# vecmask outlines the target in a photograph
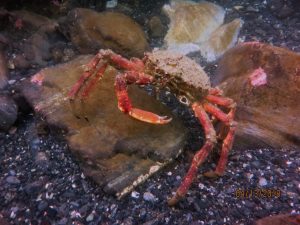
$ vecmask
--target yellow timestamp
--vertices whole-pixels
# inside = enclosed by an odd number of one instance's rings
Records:
[[[254,188],[256,189],[237,189],[235,192],[235,197],[238,198],[242,199],[257,198],[279,198],[281,195],[281,190],[279,189],[268,188],[264,189],[258,188]]]

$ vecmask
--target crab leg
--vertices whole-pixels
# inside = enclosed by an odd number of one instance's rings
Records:
[[[230,108],[230,110],[228,114],[223,113],[220,109],[215,106],[211,104],[207,103],[204,104],[204,108],[206,111],[214,116],[222,122],[227,126],[229,126],[229,130],[226,136],[223,141],[220,158],[217,166],[215,170],[216,171],[210,171],[204,174],[206,176],[210,177],[214,177],[223,175],[227,164],[229,150],[231,149],[233,142],[237,124],[233,120],[236,108],[236,104],[234,103],[232,99],[221,97],[213,96],[215,97],[207,97],[209,98],[211,102]]]
[[[236,103],[230,98],[228,98],[220,96],[210,95],[210,94],[206,96],[206,100],[207,100],[211,103],[226,107],[231,108],[235,107]]]
[[[118,107],[122,112],[127,114],[136,119],[141,121],[156,124],[165,124],[171,121],[171,118],[168,118],[164,116],[160,116],[150,112],[135,108],[132,107],[132,104],[127,91],[127,84],[133,83],[142,85],[143,84],[147,84],[151,82],[153,78],[145,74],[136,72],[128,72],[123,74],[119,74],[116,76],[115,85],[115,89],[118,101]]]
[[[84,99],[88,96],[90,92],[95,86],[99,79],[100,80],[102,78],[107,67],[107,64],[103,64],[98,70],[96,74],[93,79],[89,82],[83,91],[82,90],[81,98]]]
[[[79,79],[71,89],[68,94],[68,96],[71,98],[69,99],[74,99],[77,94],[82,86],[89,77],[92,76],[95,71],[96,68],[101,58],[101,56],[102,55],[98,54],[88,63],[87,68],[87,70],[83,73]]]
[[[83,92],[81,96],[83,98],[87,97],[89,92],[93,88],[95,84],[103,75],[108,64],[109,63],[111,63],[115,65],[121,69],[138,71],[142,71],[144,68],[144,64],[142,60],[135,58],[131,58],[133,59],[129,60],[117,54],[110,50],[100,50],[96,55],[87,65],[87,69],[71,89],[68,94],[69,98],[73,100],[78,93],[83,85],[94,73],[100,61],[101,60],[105,60],[105,64],[100,67],[95,77],[88,85]]]
[[[198,103],[194,103],[192,106],[194,112],[196,117],[198,118],[200,122],[203,127],[205,133],[206,141],[203,147],[197,152],[193,158],[192,163],[180,186],[177,190],[175,195],[170,199],[168,200],[168,204],[171,206],[175,205],[178,201],[184,197],[197,173],[199,165],[202,164],[209,154],[213,148],[216,142],[216,133],[210,119],[202,106]]]

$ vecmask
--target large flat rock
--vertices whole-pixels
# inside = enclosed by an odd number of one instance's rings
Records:
[[[283,48],[275,47],[270,45],[257,43],[248,43],[237,46],[228,51],[223,57],[219,64],[217,75],[213,77],[212,81],[214,85],[219,85],[224,91],[225,96],[233,98],[238,104],[236,118],[239,124],[235,143],[241,147],[267,146],[278,148],[299,148],[300,144],[300,122],[299,118],[300,112],[300,55],[296,53]],[[255,80],[254,71],[258,71],[257,75],[261,74],[260,78]]]
[[[138,121],[124,114],[118,110],[114,87],[115,69],[109,68],[104,77],[92,92],[87,100],[83,102],[78,99],[71,103],[67,97],[67,93],[83,72],[85,64],[90,60],[92,56],[80,56],[71,62],[53,67],[46,68],[35,74],[31,80],[24,83],[22,89],[23,94],[33,107],[35,111],[45,117],[46,121],[53,126],[67,130],[66,137],[72,152],[80,159],[80,163],[84,172],[102,186],[106,192],[112,193],[121,196],[129,192],[136,186],[173,159],[181,152],[186,131],[179,121],[175,118],[168,125],[154,125]],[[133,85],[129,87],[129,93],[135,106],[147,110],[163,115],[172,116],[167,108],[140,88]]]

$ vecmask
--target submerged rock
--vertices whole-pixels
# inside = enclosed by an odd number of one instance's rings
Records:
[[[1,50],[0,53],[0,90],[4,88],[7,85],[8,81],[8,72],[7,61],[3,52]]]
[[[91,177],[98,183],[103,186],[106,192],[115,194],[120,197],[127,193],[177,156],[181,151],[186,131],[179,121],[175,118],[168,125],[154,125],[138,121],[119,111],[114,90],[114,84],[115,70],[110,68],[86,101],[75,100],[72,104],[68,99],[67,93],[84,71],[84,65],[90,60],[92,56],[81,56],[65,64],[44,69],[34,76],[31,83],[27,82],[23,84],[22,92],[33,107],[35,111],[45,117],[46,121],[53,126],[67,130],[67,138],[71,151],[79,157],[82,168],[86,175]],[[170,115],[170,111],[158,101],[136,86],[129,86],[129,93],[135,106],[144,109],[163,115]]]
[[[8,131],[10,128],[14,123],[16,121],[17,117],[18,108],[14,101],[9,97],[7,96],[0,95],[0,131]]]
[[[24,10],[17,10],[15,11],[9,12],[9,15],[13,17],[16,21],[16,19],[20,19],[22,24],[20,28],[20,29],[24,29],[34,31],[41,29],[45,31],[52,31],[57,27],[57,23],[53,20],[48,18],[48,17],[43,16],[30,11]]]
[[[281,214],[277,215],[273,215],[260,219],[254,223],[256,224],[254,225],[295,225],[300,224],[300,215],[294,214],[296,215],[286,214]]]
[[[265,44],[251,42],[243,44],[231,49],[224,55],[219,64],[217,75],[213,77],[212,82],[215,85],[219,85],[224,91],[224,95],[234,99],[237,104],[237,108],[236,119],[239,123],[236,140],[237,146],[269,146],[278,148],[283,147],[294,147],[299,148],[300,144],[300,122],[299,118],[300,110],[300,103],[299,99],[300,93],[300,55],[289,50]]]
[[[56,32],[57,24],[55,20],[52,20],[44,16],[36,14],[36,13],[24,10],[17,11],[3,11],[3,18],[8,18],[15,30],[15,33],[8,32],[7,37],[10,41],[9,45],[11,45],[10,48],[17,48],[16,54],[13,54],[9,60],[10,64],[10,69],[26,69],[29,67],[33,67],[36,65],[45,66],[51,58],[50,49],[52,42],[56,42],[58,36]],[[9,29],[8,25],[5,29]]]
[[[101,48],[106,48],[111,49],[116,52],[123,55],[140,57],[148,49],[148,45],[145,34],[139,25],[132,19],[124,14],[115,12],[105,12],[99,13],[90,9],[76,8],[70,12],[66,18],[60,21],[60,29],[72,42],[79,50],[82,53],[95,53]]]
[[[206,58],[208,61],[212,61],[216,59],[228,49],[234,45],[237,40],[238,34],[243,22],[239,19],[237,19],[228,24],[221,26],[224,23],[225,11],[222,7],[212,3],[204,1],[198,3],[190,1],[176,1],[172,0],[170,5],[165,5],[163,9],[170,19],[169,29],[165,38],[166,47],[171,50],[185,54],[197,51],[201,51],[202,56]]]
[[[218,28],[210,35],[209,39],[199,46],[202,56],[206,58],[209,61],[213,61],[223,55],[225,51],[229,49],[234,46],[237,41],[239,31],[243,23],[244,22],[240,19],[236,19],[231,22],[223,25]]]

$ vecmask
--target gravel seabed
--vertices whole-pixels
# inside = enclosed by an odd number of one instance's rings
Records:
[[[8,134],[0,133],[0,224],[148,224],[252,224],[255,220],[269,215],[283,213],[300,213],[300,149],[233,149],[230,154],[228,167],[225,175],[218,179],[210,179],[203,177],[202,173],[215,167],[217,160],[217,154],[213,154],[209,159],[199,170],[199,174],[188,193],[187,197],[175,208],[168,208],[166,201],[167,197],[177,188],[188,167],[194,152],[200,147],[203,141],[201,129],[197,123],[186,109],[178,108],[172,99],[169,101],[164,98],[165,102],[173,108],[175,114],[179,115],[190,129],[191,136],[187,141],[185,154],[179,157],[176,161],[141,185],[130,195],[119,201],[114,197],[105,195],[97,185],[83,175],[75,157],[70,154],[67,144],[63,139],[64,134],[53,130],[49,133],[44,135],[38,134],[36,127],[41,124],[41,120],[34,115],[21,115],[16,125],[17,129],[12,131]],[[278,18],[270,10],[271,3],[277,1],[252,1],[251,5],[246,1],[235,0],[227,1],[216,1],[228,10],[226,20],[230,21],[234,18],[241,17],[245,22],[240,34],[240,38],[248,41],[255,40],[262,41],[285,47],[300,52],[300,10],[296,10],[285,18]],[[254,190],[259,188],[280,190],[281,197],[270,197],[256,196],[248,198],[240,198],[236,197],[236,191],[240,189]],[[215,68],[214,64],[201,63],[212,75]],[[244,6],[238,11],[233,9],[234,6]],[[156,40],[152,40],[152,45],[156,45]]]

